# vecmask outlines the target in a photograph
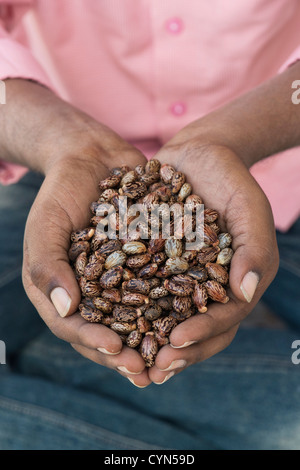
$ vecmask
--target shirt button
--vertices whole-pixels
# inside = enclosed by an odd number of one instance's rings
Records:
[[[171,107],[171,110],[172,114],[176,116],[180,116],[184,114],[185,114],[186,110],[186,106],[185,104],[181,102],[176,102],[178,103],[174,103]]]
[[[170,18],[166,23],[166,28],[169,33],[174,34],[179,34],[183,29],[183,23],[181,19],[176,17],[172,18]]]

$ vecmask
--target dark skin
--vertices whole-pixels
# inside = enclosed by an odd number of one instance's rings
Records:
[[[300,108],[291,102],[291,83],[300,76],[300,67],[298,62],[285,72],[226,106],[190,124],[163,146],[156,156],[162,163],[166,162],[185,173],[195,192],[201,195],[206,206],[218,210],[221,216],[221,224],[233,235],[235,252],[230,273],[230,301],[226,304],[213,304],[205,315],[196,315],[175,328],[170,335],[171,344],[160,349],[154,368],[145,369],[143,361],[136,351],[123,347],[117,334],[102,325],[86,323],[77,312],[80,296],[79,288],[69,265],[67,252],[71,232],[88,224],[90,203],[98,197],[98,182],[109,174],[109,168],[126,164],[131,167],[147,163],[144,156],[110,129],[56,97],[51,91],[37,84],[23,80],[6,80],[7,104],[0,108],[0,148],[2,157],[8,161],[22,164],[45,175],[45,179],[28,216],[24,239],[23,283],[28,296],[53,334],[69,343],[82,355],[99,364],[114,369],[141,388],[153,382],[162,383],[172,375],[197,362],[202,361],[221,351],[231,343],[241,322],[252,310],[276,275],[278,267],[278,255],[273,218],[268,200],[247,169],[254,163],[270,155],[300,144],[299,118]],[[63,318],[53,304],[51,294],[56,287],[63,288],[71,300]],[[251,299],[246,299],[241,288],[244,277],[249,272],[258,273],[259,283]]]

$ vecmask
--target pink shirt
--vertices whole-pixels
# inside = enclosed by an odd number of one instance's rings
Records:
[[[0,0],[0,79],[11,77],[32,78],[50,87],[59,95],[115,130],[124,138],[142,149],[148,158],[185,125],[222,105],[280,72],[300,56],[300,1],[294,0],[111,0]],[[300,214],[300,149],[296,148],[256,164],[251,171],[267,195],[271,203],[277,228],[286,231]],[[2,161],[0,165],[0,178],[3,184],[15,183],[28,169]]]

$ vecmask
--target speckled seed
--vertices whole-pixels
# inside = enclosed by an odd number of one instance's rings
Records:
[[[130,241],[126,243],[125,243],[122,248],[123,252],[127,254],[128,255],[132,255],[145,253],[147,250],[147,248],[144,243],[136,241]]]
[[[216,281],[212,280],[209,280],[204,283],[204,285],[207,291],[208,295],[212,300],[217,302],[226,303],[229,301],[229,297],[228,297],[225,289],[221,284]]]
[[[222,249],[218,255],[216,262],[217,264],[226,266],[230,264],[233,255],[233,251],[230,247]]]
[[[122,176],[116,175],[112,175],[107,178],[103,180],[99,183],[99,186],[100,190],[104,190],[108,188],[112,188],[116,187],[120,183],[121,177]]]
[[[207,310],[207,306],[206,308],[208,296],[207,291],[204,285],[202,284],[196,284],[193,296],[193,301],[196,306],[199,313],[205,313]]]
[[[157,173],[159,172],[161,167],[161,163],[156,159],[152,159],[148,161],[145,166],[145,172],[148,173]]]
[[[75,264],[74,266],[76,274],[81,276],[82,275],[84,274],[84,271],[88,261],[87,254],[86,252],[81,252],[83,253],[80,253],[75,262]]]
[[[161,315],[162,309],[155,308],[155,306],[152,306],[146,310],[144,314],[145,318],[149,321],[152,321],[158,319]]]
[[[98,258],[94,258],[92,261],[88,262],[86,266],[84,271],[84,275],[87,280],[97,280],[102,273],[103,272],[103,268],[104,266],[102,261],[97,259]]]
[[[184,183],[180,189],[180,190],[178,194],[177,200],[179,201],[183,201],[191,194],[192,190],[192,186],[188,183]]]
[[[166,271],[172,274],[178,274],[183,273],[189,268],[189,264],[188,263],[185,259],[178,257],[170,258],[166,261],[165,266]]]
[[[209,208],[204,210],[204,223],[210,224],[214,222],[218,219],[219,215],[217,211],[213,209],[209,209]]]
[[[228,284],[229,276],[227,270],[222,266],[220,264],[212,263],[206,263],[205,267],[208,273],[209,278],[215,280],[224,285]]]
[[[218,235],[219,243],[219,248],[222,250],[230,246],[232,242],[232,237],[230,233],[226,232],[223,232]]]
[[[129,322],[133,321],[137,318],[138,314],[136,309],[134,307],[122,305],[118,305],[113,308],[113,316],[115,321],[122,322]]]
[[[203,267],[198,266],[194,266],[190,268],[186,273],[188,275],[199,282],[203,282],[207,280],[208,276],[206,269]]]
[[[101,255],[105,255],[107,256],[114,252],[122,249],[122,245],[120,241],[116,239],[112,239],[102,244],[100,248],[99,247],[99,252]]]
[[[122,300],[121,300],[124,305],[128,305],[139,306],[149,302],[149,298],[146,296],[145,295],[133,292],[125,292],[127,293],[123,293],[122,298]]]
[[[180,313],[190,310],[192,306],[192,302],[191,297],[175,296],[173,300],[173,306],[174,310]]]
[[[136,348],[141,342],[143,337],[141,332],[137,330],[133,330],[133,331],[129,333],[129,334],[126,338],[126,345],[132,348]]]
[[[203,236],[204,237],[203,239],[205,244],[211,246],[216,246],[219,244],[219,240],[217,235],[215,231],[207,224],[204,223]]]
[[[150,284],[147,280],[137,279],[131,279],[131,280],[123,282],[122,287],[124,291],[134,292],[146,295],[148,295],[150,291]]]
[[[148,279],[152,278],[156,273],[158,269],[158,264],[156,263],[151,263],[147,264],[140,269],[137,275],[140,278],[145,280]]]
[[[177,321],[176,320],[173,316],[169,315],[169,316],[159,318],[156,320],[152,322],[152,325],[155,330],[157,330],[160,335],[163,336],[169,335],[172,329],[177,325]]]
[[[83,318],[89,322],[94,323],[100,323],[103,317],[103,313],[100,311],[92,308],[84,304],[80,304],[79,306],[79,310],[80,314]]]
[[[109,301],[113,303],[117,303],[121,302],[121,294],[120,290],[116,288],[111,288],[113,289],[104,289],[101,294],[102,298]]]
[[[115,251],[109,255],[108,256],[105,262],[105,269],[107,269],[107,270],[116,266],[123,266],[126,262],[127,258],[126,254],[122,251]]]
[[[71,234],[71,241],[74,242],[86,241],[90,240],[93,236],[95,232],[95,229],[93,228],[87,227],[89,228],[84,228],[86,229],[76,231]]]
[[[110,326],[110,328],[114,331],[118,333],[124,334],[128,334],[132,331],[136,329],[136,323],[132,322],[113,322]]]
[[[125,174],[122,178],[120,184],[122,186],[126,184],[131,183],[137,180],[137,173],[133,170],[131,170]]]
[[[160,175],[163,182],[167,184],[171,183],[173,177],[175,173],[175,170],[171,165],[167,164],[163,164],[160,169]]]
[[[141,182],[133,182],[123,185],[122,188],[119,190],[119,194],[126,196],[131,199],[137,199],[142,196],[144,196],[147,191],[147,185]]]
[[[164,287],[162,286],[158,286],[160,287],[156,287],[151,290],[149,296],[152,299],[156,299],[169,295],[169,291]]]
[[[89,253],[90,251],[90,243],[87,241],[80,241],[78,242],[74,242],[72,243],[68,252],[68,255],[71,262],[75,262],[80,253],[84,252]]]
[[[117,286],[120,282],[122,278],[123,273],[123,269],[120,265],[110,269],[103,274],[102,275],[100,279],[100,285],[105,289],[109,289]]]
[[[199,252],[197,256],[197,260],[200,265],[204,265],[208,262],[212,262],[216,260],[219,252],[220,252],[220,249],[217,247],[203,247]]]
[[[151,255],[149,253],[145,253],[143,254],[133,255],[128,257],[126,263],[129,268],[133,269],[137,269],[142,267],[148,263],[151,259]]]
[[[99,296],[102,290],[100,285],[99,282],[95,281],[86,280],[83,276],[79,280],[79,285],[81,289],[83,296],[88,297],[95,297]]]
[[[179,239],[173,236],[169,238],[168,238],[165,243],[165,251],[166,255],[170,258],[174,258],[181,257],[183,249],[182,246],[182,241]]]
[[[144,337],[141,343],[140,352],[145,362],[146,367],[151,367],[154,365],[156,356],[158,352],[158,345],[157,341],[153,332],[147,332]]]
[[[190,277],[185,275],[180,274],[164,281],[164,286],[167,291],[172,294],[175,295],[183,297],[191,295],[193,293],[196,281]]]
[[[149,186],[155,183],[156,182],[158,182],[160,178],[159,173],[148,173],[150,174],[145,173],[139,177],[139,181],[143,183],[147,186]]]
[[[185,175],[181,172],[175,172],[172,179],[171,184],[172,192],[173,194],[177,194],[185,182]]]
[[[154,238],[149,241],[148,247],[148,251],[150,254],[154,254],[160,252],[164,249],[165,243],[165,239],[161,238]]]
[[[137,329],[143,334],[149,331],[150,331],[152,326],[150,321],[143,316],[141,316],[137,319],[136,324],[137,322]]]
[[[174,318],[177,322],[178,323],[182,322],[191,317],[193,313],[192,310],[188,310],[184,312],[177,312],[174,310],[172,311],[171,311],[169,315]]]
[[[109,301],[100,297],[96,297],[92,299],[95,307],[100,310],[104,313],[108,314],[109,312],[110,314],[113,308],[113,304]]]

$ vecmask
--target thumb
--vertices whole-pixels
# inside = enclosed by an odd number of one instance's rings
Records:
[[[258,300],[262,295],[274,278],[277,272],[279,263],[279,257],[274,227],[271,216],[268,224],[267,211],[260,220],[256,211],[255,219],[257,223],[253,224],[253,219],[251,216],[241,224],[243,232],[235,236],[233,245],[234,253],[231,263],[230,272],[230,287],[235,297],[244,302],[251,303],[253,299]]]
[[[62,318],[72,314],[77,310],[81,297],[80,289],[69,261],[68,252],[70,241],[69,231],[64,227],[57,224],[53,224],[53,219],[50,227],[47,221],[44,225],[42,220],[40,226],[44,235],[41,236],[40,231],[36,229],[36,225],[29,221],[25,231],[24,244],[23,277],[24,287],[35,306],[38,307],[40,297],[36,295],[36,289],[32,289],[33,285],[35,287],[50,300],[58,313]]]

